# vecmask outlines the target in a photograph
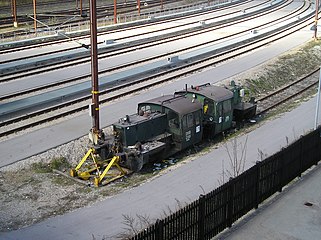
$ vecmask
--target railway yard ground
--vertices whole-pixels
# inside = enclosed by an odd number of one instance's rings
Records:
[[[89,14],[89,1],[82,1],[82,7],[84,16],[77,15],[80,8],[80,1],[65,1],[63,5],[50,0],[39,0],[36,7],[39,20],[37,24],[38,31],[37,36],[47,36],[53,33],[49,32],[54,29],[64,30],[70,28],[75,19],[78,21],[78,25],[74,30],[79,31],[79,30],[88,28],[89,20],[88,16]],[[10,19],[0,27],[0,42],[6,42],[9,35],[12,41],[27,39],[34,36],[34,25],[32,17],[34,13],[33,10],[33,2],[27,1],[18,1],[16,4],[18,26],[14,28],[12,17],[12,9],[10,1],[4,1],[0,0],[0,18]],[[141,1],[141,12],[139,17],[136,8],[131,1],[124,0],[116,2],[121,10],[122,7],[128,9],[123,12],[118,9],[118,22],[127,22],[126,18],[130,19],[134,18],[139,19],[145,19],[151,12],[160,11],[161,9],[161,4],[155,4],[148,5],[145,1]],[[113,6],[114,2],[113,0],[96,0],[97,8],[101,8],[101,25],[98,21],[98,26],[113,25],[113,9],[109,6]],[[197,1],[183,0],[181,1],[170,1],[164,2],[163,10],[174,9],[186,5],[204,3],[204,1]],[[48,12],[48,7],[50,4],[50,12]],[[63,10],[63,14],[59,13]]]
[[[52,172],[53,168],[63,171],[67,171],[79,161],[88,148],[88,138],[84,137],[46,152],[0,169],[0,232],[9,231],[30,225],[56,215],[60,215],[70,211],[87,206],[144,183],[153,179],[184,164],[217,147],[217,143],[204,143],[182,155],[174,156],[179,162],[160,171],[152,166],[140,173],[136,173],[101,188],[95,188],[82,185]],[[295,80],[310,71],[318,68],[321,60],[320,42],[312,42],[268,62],[249,71],[233,78],[247,86],[251,91],[255,91],[257,97],[261,96]],[[264,121],[270,121],[284,112],[288,111],[315,94],[315,90],[308,96],[301,96],[292,102],[280,107],[269,114]],[[239,132],[240,134],[260,126],[259,123]],[[269,87],[274,85],[274,89]]]

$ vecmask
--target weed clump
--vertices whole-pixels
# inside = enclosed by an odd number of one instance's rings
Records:
[[[321,60],[320,51],[321,45],[320,41],[312,41],[296,52],[279,57],[277,61],[272,64],[268,65],[263,72],[259,74],[255,77],[250,79],[246,79],[246,86],[250,91],[250,92],[256,96],[264,95],[268,92],[273,91],[305,75],[318,68]]]
[[[65,157],[60,157],[58,158],[54,158],[50,163],[50,165],[51,169],[64,170],[70,169],[71,168],[71,164],[69,163]]]
[[[31,165],[31,169],[36,173],[48,173],[52,172],[52,169],[50,168],[50,164],[45,163],[41,162],[35,162],[37,163],[32,163]]]
[[[31,167],[32,170],[37,173],[49,173],[53,171],[53,169],[63,171],[68,169],[71,168],[71,164],[63,157],[56,157],[58,158],[53,158],[49,163],[41,162],[37,162],[32,164]]]

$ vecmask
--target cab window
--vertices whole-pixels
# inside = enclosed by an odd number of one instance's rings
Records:
[[[223,109],[224,113],[228,113],[231,112],[232,108],[231,110],[231,102],[229,99],[228,101],[224,101],[223,104]]]
[[[168,117],[168,124],[170,128],[179,128],[179,119],[178,115],[173,112],[169,111],[167,115]]]
[[[183,127],[184,129],[193,127],[194,125],[194,118],[192,113],[188,114],[184,116],[183,117],[182,122],[183,120]]]
[[[198,125],[200,124],[200,116],[199,112],[196,112],[195,115],[195,124]]]
[[[141,107],[140,110],[142,110],[144,112],[150,113],[151,111],[151,106],[149,105],[145,105]]]
[[[211,101],[208,99],[204,99],[204,103],[203,110],[204,114],[210,115],[214,115],[214,105],[213,101]]]

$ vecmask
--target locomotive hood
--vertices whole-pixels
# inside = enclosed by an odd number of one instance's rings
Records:
[[[159,105],[168,108],[181,115],[184,115],[188,113],[196,111],[200,109],[202,109],[202,104],[198,101],[194,101],[185,97],[186,96],[165,95],[164,96],[158,97],[139,104],[139,105],[144,104],[150,104]]]

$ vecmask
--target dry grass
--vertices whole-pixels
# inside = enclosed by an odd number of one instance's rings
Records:
[[[249,88],[250,92],[256,96],[264,95],[266,92],[273,91],[282,86],[294,81],[316,69],[320,66],[321,58],[321,52],[320,41],[311,41],[303,47],[295,51],[281,56],[275,61],[271,64],[265,66],[261,73],[259,73],[256,77],[248,78],[244,80],[246,87]]]

